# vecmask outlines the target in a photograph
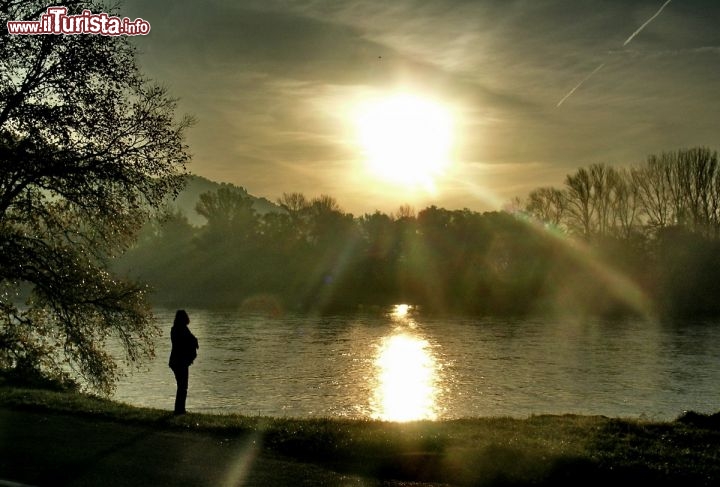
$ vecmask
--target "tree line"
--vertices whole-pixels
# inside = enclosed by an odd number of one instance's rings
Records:
[[[717,313],[718,239],[720,188],[716,153],[702,147],[650,156],[644,164],[628,169],[596,164],[567,176],[564,188],[538,188],[512,211],[449,210],[431,206],[416,212],[406,205],[393,214],[377,212],[356,217],[342,210],[333,196],[309,198],[299,193],[284,194],[276,201],[281,211],[257,214],[246,191],[229,185],[201,195],[195,210],[208,221],[203,227],[192,226],[181,212],[168,212],[163,219],[145,228],[136,247],[124,256],[118,266],[136,278],[149,282],[155,290],[153,299],[158,305],[239,308],[264,311],[341,312],[405,302],[422,306],[427,312],[485,314],[626,314],[630,313],[696,316]]]
[[[595,164],[567,175],[563,189],[544,187],[531,191],[524,205],[526,213],[545,223],[562,229],[568,233],[588,239],[610,237],[629,239],[639,235],[643,238],[655,238],[664,228],[677,227],[712,238],[717,238],[720,231],[720,171],[717,152],[704,147],[700,147],[652,155],[643,163],[627,168],[616,168],[602,164]]]

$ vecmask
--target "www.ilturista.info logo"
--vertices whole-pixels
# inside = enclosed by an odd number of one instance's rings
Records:
[[[67,7],[48,7],[45,13],[41,14],[39,21],[7,21],[7,32],[12,35],[46,35],[50,34],[59,35],[91,34],[109,36],[134,35],[146,35],[150,32],[151,26],[148,22],[140,18],[134,20],[112,16],[105,13],[94,14],[89,10],[84,10],[78,15],[67,15]]]

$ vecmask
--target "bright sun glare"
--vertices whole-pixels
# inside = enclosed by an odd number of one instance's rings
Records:
[[[355,122],[358,142],[364,154],[368,167],[375,176],[383,180],[409,188],[422,188],[433,191],[436,178],[442,174],[450,162],[453,139],[453,121],[450,111],[440,103],[415,95],[403,93],[368,101],[360,106],[355,116]]]
[[[401,333],[384,338],[375,363],[378,373],[378,386],[375,392],[376,407],[374,417],[389,421],[407,421],[436,418],[435,404],[436,386],[436,366],[435,361],[429,350],[429,343],[424,339],[405,333]]]

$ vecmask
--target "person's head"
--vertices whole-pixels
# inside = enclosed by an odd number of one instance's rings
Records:
[[[177,310],[174,320],[173,326],[186,326],[189,324],[190,320],[188,315],[186,311],[184,310]]]

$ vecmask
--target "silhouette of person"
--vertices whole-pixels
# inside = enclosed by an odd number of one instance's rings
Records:
[[[175,316],[173,325],[171,329],[171,337],[172,347],[169,362],[169,366],[173,371],[177,384],[177,389],[174,410],[174,414],[178,415],[186,413],[185,408],[189,378],[189,367],[193,362],[197,355],[197,350],[199,346],[197,339],[188,328],[190,321],[189,317],[185,310],[178,310]]]

